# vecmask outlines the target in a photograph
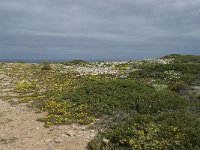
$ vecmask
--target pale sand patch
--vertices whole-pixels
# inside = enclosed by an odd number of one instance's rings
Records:
[[[95,130],[87,129],[86,126],[73,125],[67,126],[68,125],[58,126],[54,126],[49,128],[45,128],[43,123],[35,120],[42,117],[46,114],[44,113],[37,113],[32,109],[31,109],[24,104],[16,105],[12,105],[4,100],[3,99],[3,95],[10,95],[10,88],[13,86],[9,82],[9,78],[2,75],[3,78],[6,78],[5,82],[0,82],[0,150],[82,150],[86,149],[88,142],[93,139],[97,132]],[[16,93],[11,93],[14,94]]]

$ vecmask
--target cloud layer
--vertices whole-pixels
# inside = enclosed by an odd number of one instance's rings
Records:
[[[200,54],[200,0],[109,0],[56,0],[0,0],[0,58],[9,59],[9,58],[20,59],[38,58],[73,59],[79,58],[84,59],[128,59],[153,57],[160,56],[171,53],[177,53]]]

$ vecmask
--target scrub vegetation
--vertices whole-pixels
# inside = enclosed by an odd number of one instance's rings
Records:
[[[44,121],[46,128],[53,125],[79,123],[87,125],[92,128],[98,128],[100,133],[89,143],[88,148],[94,150],[111,149],[124,150],[139,149],[137,150],[155,149],[200,149],[200,75],[200,56],[172,54],[158,59],[135,61],[111,62],[86,62],[79,60],[63,63],[55,63],[45,62],[41,64],[13,63],[0,63],[1,70],[7,75],[14,79],[15,91],[19,94],[15,96],[21,100],[15,103],[27,103],[36,109],[37,112],[48,112],[46,118],[38,118],[39,121]]]

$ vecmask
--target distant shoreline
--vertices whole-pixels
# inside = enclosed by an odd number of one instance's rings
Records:
[[[0,59],[0,62],[11,63],[21,62],[28,63],[41,63],[45,61],[54,62],[63,62],[66,60],[60,60],[46,59]]]
[[[77,60],[75,59],[0,59],[0,62],[3,63],[14,63],[18,62],[29,63],[41,63],[45,61],[59,63],[65,62],[73,60]],[[81,59],[88,62],[95,62],[110,61],[129,61],[131,60],[113,59],[107,59],[103,60],[102,58],[101,60],[99,59],[93,60]],[[143,60],[141,59],[131,59],[134,60]],[[79,58],[78,60],[80,60]]]

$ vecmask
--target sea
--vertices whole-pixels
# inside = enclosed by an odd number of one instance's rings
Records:
[[[9,63],[14,63],[18,62],[25,63],[41,63],[45,61],[50,62],[60,63],[70,61],[75,59],[0,59],[0,62]],[[107,60],[101,59],[83,59],[84,61],[91,62],[96,62],[111,61],[123,61],[125,60],[117,59],[105,59]],[[79,60],[81,59],[77,59],[75,60]]]
[[[64,62],[67,60],[55,59],[0,59],[0,62],[13,63],[17,62],[32,63],[41,63],[45,61],[52,62]]]

